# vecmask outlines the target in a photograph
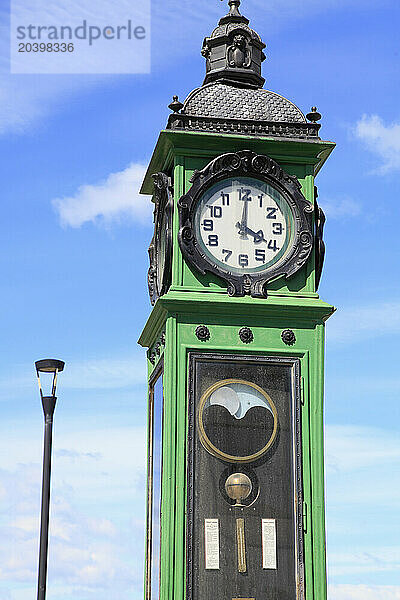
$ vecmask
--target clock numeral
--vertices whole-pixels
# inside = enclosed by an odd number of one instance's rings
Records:
[[[221,218],[222,216],[222,207],[218,206],[207,205],[207,206],[210,210],[211,216],[213,218]]]
[[[222,252],[222,254],[226,254],[225,258],[224,259],[225,262],[227,262],[232,254],[232,251],[225,249],[223,249]]]
[[[239,201],[252,201],[251,195],[251,189],[241,188],[240,187],[238,191],[239,193]]]
[[[266,208],[267,212],[266,218],[269,219],[276,219],[276,214],[278,209],[273,207],[268,207]]]
[[[205,219],[202,224],[204,231],[213,231],[213,226],[214,224],[212,220],[210,219]]]
[[[211,247],[217,247],[219,243],[218,236],[219,235],[209,235],[208,238],[208,243],[207,245]]]
[[[230,195],[223,192],[221,192],[222,205],[225,206],[229,206],[230,204]]]
[[[268,243],[268,249],[273,250],[275,252],[281,249],[277,246],[277,242],[274,238],[274,240],[270,240]]]
[[[281,235],[283,232],[283,228],[282,223],[273,223],[272,226],[272,233],[275,235]]]
[[[265,250],[257,249],[255,251],[255,260],[259,262],[265,263],[266,261],[266,259]]]
[[[248,255],[246,254],[240,254],[238,257],[238,262],[239,266],[244,267],[248,266]]]
[[[259,203],[259,207],[262,208],[263,204],[263,202],[264,194],[260,194],[259,196],[258,194]]]

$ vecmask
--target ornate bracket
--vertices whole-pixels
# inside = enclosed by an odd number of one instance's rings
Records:
[[[323,235],[326,218],[324,212],[319,206],[317,201],[318,195],[317,187],[314,187],[314,193],[315,201],[314,206],[315,216],[314,220],[315,222],[315,287],[317,291],[318,289],[322,273],[325,256],[325,244],[323,240]]]
[[[213,160],[201,171],[195,171],[191,179],[192,185],[188,192],[179,199],[178,206],[180,227],[178,237],[181,250],[186,261],[203,274],[208,271],[217,275],[228,283],[228,293],[233,296],[242,296],[246,294],[256,297],[266,297],[266,283],[283,276],[289,278],[304,266],[310,255],[313,244],[313,205],[302,195],[300,183],[296,177],[288,174],[272,159],[265,155],[259,155],[247,149],[234,153],[228,153],[220,156]],[[216,265],[212,261],[202,250],[196,239],[194,227],[195,210],[199,200],[207,189],[218,181],[235,176],[248,176],[260,179],[276,188],[285,198],[292,212],[294,221],[294,241],[283,260],[263,271],[242,275]]]
[[[151,303],[153,306],[159,297],[166,293],[169,287],[171,278],[172,238],[172,226],[173,200],[171,180],[163,171],[152,175],[154,190],[153,201],[155,205],[154,210],[154,221],[155,225],[153,237],[148,250],[150,265],[148,272],[148,286]],[[165,235],[165,257],[160,256],[161,249],[160,246],[161,235]],[[161,229],[164,223],[168,224],[166,230],[162,234]],[[161,258],[163,258],[163,267],[161,267]],[[162,219],[163,213],[165,213],[165,220]]]

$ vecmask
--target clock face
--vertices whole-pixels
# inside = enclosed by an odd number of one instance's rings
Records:
[[[282,260],[291,248],[294,240],[294,221],[292,212],[283,195],[270,184],[251,177],[236,177],[223,180],[215,184],[204,193],[197,205],[194,222],[196,238],[203,251],[213,263],[233,273],[254,273],[268,269]]]

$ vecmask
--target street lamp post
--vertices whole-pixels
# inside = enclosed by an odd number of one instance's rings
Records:
[[[65,362],[53,359],[38,360],[35,364],[44,415],[44,443],[43,466],[40,539],[38,577],[38,587],[37,600],[45,600],[46,594],[48,544],[49,511],[50,499],[51,456],[53,416],[56,404],[56,392],[57,376],[59,372],[63,371]],[[42,379],[48,379],[48,384],[50,384],[50,394],[46,396],[43,392],[44,382],[39,378],[42,373]]]

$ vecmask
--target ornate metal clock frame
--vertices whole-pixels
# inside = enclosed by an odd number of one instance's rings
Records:
[[[302,195],[300,183],[296,177],[287,173],[272,159],[265,155],[260,155],[248,150],[224,154],[211,161],[204,169],[195,172],[191,179],[192,187],[178,200],[179,224],[178,239],[184,258],[203,274],[207,271],[217,275],[228,283],[228,293],[232,296],[243,296],[248,294],[254,297],[266,297],[265,287],[267,283],[282,276],[289,278],[304,266],[310,255],[313,244],[313,205]],[[204,253],[195,235],[194,218],[197,203],[207,189],[219,181],[234,176],[250,176],[270,184],[282,194],[292,211],[294,222],[294,241],[283,260],[260,272],[243,274],[231,272],[216,264]]]
[[[155,224],[154,235],[148,250],[150,262],[148,274],[148,285],[151,304],[154,305],[157,299],[168,291],[171,280],[172,250],[172,229],[173,207],[173,198],[171,180],[165,173],[159,172],[152,176],[154,188],[154,193],[153,200],[155,204],[154,213],[154,220]],[[164,249],[160,246],[165,235],[165,245]],[[163,224],[166,224],[166,231],[162,231]]]

